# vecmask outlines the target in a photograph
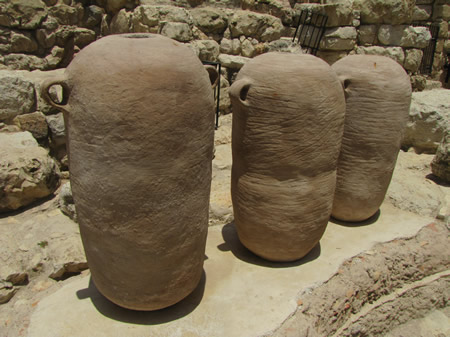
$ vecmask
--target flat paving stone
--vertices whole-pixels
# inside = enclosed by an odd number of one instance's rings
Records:
[[[129,337],[158,336],[253,337],[269,334],[282,324],[297,308],[297,296],[305,289],[317,286],[327,281],[344,261],[364,251],[369,250],[377,243],[412,236],[434,219],[403,211],[385,203],[377,216],[367,222],[350,225],[331,220],[320,243],[304,259],[291,263],[272,263],[255,256],[240,244],[233,223],[209,227],[204,268],[204,276],[196,290],[181,302],[169,308],[153,312],[139,312],[123,309],[106,300],[98,291],[89,276],[78,277],[54,293],[40,301],[31,317],[28,337],[125,336]]]

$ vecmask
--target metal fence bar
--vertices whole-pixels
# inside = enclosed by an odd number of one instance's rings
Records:
[[[320,42],[323,36],[328,18],[327,16],[319,13],[315,13],[309,10],[300,11],[300,13],[293,39],[292,42],[295,42],[296,38],[301,47],[306,49],[306,52],[311,54],[316,55],[320,45]]]
[[[221,63],[219,62],[207,61],[203,61],[201,62],[205,65],[211,65],[215,67],[218,72],[218,81],[217,85],[214,89],[214,98],[216,101],[215,123],[215,128],[217,131],[219,124],[219,118],[220,110],[219,112],[220,102],[220,94],[221,80],[220,82],[221,74]]]
[[[422,74],[426,74],[431,75],[432,71],[436,47],[437,42],[439,33],[439,24],[434,23],[430,24],[420,23],[414,23],[413,26],[418,27],[424,27],[428,28],[431,34],[431,39],[428,44],[423,50],[423,54],[421,64],[418,71]]]

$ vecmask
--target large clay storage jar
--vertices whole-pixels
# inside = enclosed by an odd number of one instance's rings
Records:
[[[383,201],[392,176],[401,143],[402,136],[406,125],[411,99],[411,88],[409,78],[404,70],[398,63],[387,57],[370,55],[352,55],[337,61],[332,67],[343,83],[346,99],[346,111],[344,132],[341,151],[338,164],[338,177],[333,207],[332,216],[340,220],[354,222],[366,220],[371,217],[377,212]]]
[[[64,111],[67,132],[71,184],[84,246],[93,281],[100,292],[114,303],[126,308],[138,310],[155,310],[169,306],[181,300],[195,289],[202,277],[207,230],[214,128],[214,98],[209,75],[194,53],[187,47],[173,40],[154,34],[129,34],[105,37],[88,46],[79,53],[66,70],[63,78],[50,80],[43,85],[43,94],[51,103]],[[59,83],[64,89],[64,101],[59,104],[52,101],[48,94],[49,87]]]
[[[273,261],[292,261],[303,257],[317,244],[324,232],[330,216],[335,185],[337,160],[343,129],[345,106],[344,94],[338,78],[329,65],[317,57],[310,55],[268,53],[256,57],[243,66],[230,90],[233,113],[232,136],[232,168],[231,189],[235,223],[240,241],[251,251],[263,258]]]

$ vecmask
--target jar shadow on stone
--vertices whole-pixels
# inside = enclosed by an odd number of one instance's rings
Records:
[[[307,255],[298,260],[290,262],[275,262],[266,260],[253,253],[249,250],[240,242],[234,222],[230,222],[222,228],[222,235],[224,242],[217,247],[220,251],[225,252],[230,251],[238,259],[247,263],[270,268],[287,268],[300,266],[313,261],[320,257],[321,251],[320,241]]]
[[[85,300],[90,299],[92,303],[99,313],[108,318],[125,323],[143,325],[157,325],[167,323],[181,318],[193,312],[201,302],[204,295],[206,280],[206,272],[203,270],[199,284],[191,294],[179,302],[169,307],[163,309],[152,311],[138,311],[124,308],[117,305],[110,301],[99,292],[91,278],[90,277],[88,288],[78,290],[76,295],[79,300]]]
[[[379,218],[381,215],[381,211],[379,208],[376,213],[366,220],[358,222],[342,221],[338,219],[332,217],[330,218],[330,222],[334,224],[346,227],[361,227],[371,225],[377,222]]]

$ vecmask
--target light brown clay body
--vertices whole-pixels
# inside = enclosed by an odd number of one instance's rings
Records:
[[[375,214],[383,201],[393,173],[404,129],[406,125],[411,98],[411,88],[409,79],[403,68],[394,61],[386,57],[369,55],[352,55],[337,61],[332,67],[338,75],[343,84],[346,97],[346,111],[344,133],[338,167],[338,176],[333,207],[332,216],[340,220],[354,222],[366,220]]]
[[[254,58],[243,67],[230,89],[233,110],[232,147],[233,162],[231,187],[235,222],[240,240],[249,250],[266,259],[276,261],[292,261],[303,257],[318,243],[324,232],[330,215],[335,184],[337,159],[343,130],[345,100],[340,82],[330,66],[320,59],[310,55],[268,53]]]
[[[181,300],[194,290],[202,276],[207,229],[214,127],[214,98],[208,73],[193,52],[180,43],[158,35],[146,34],[111,35],[101,39],[82,50],[68,67],[64,78],[47,82],[42,92],[48,98],[48,88],[55,84],[62,84],[69,97],[61,104],[51,103],[65,111],[65,119],[68,131],[68,144],[72,191],[77,211],[83,243],[94,283],[102,294],[120,306],[137,310],[155,310],[169,306]]]

